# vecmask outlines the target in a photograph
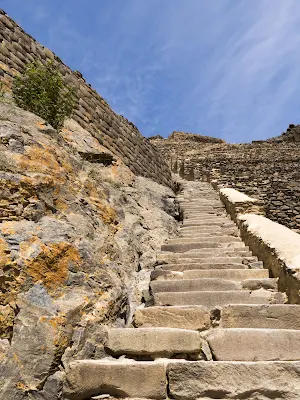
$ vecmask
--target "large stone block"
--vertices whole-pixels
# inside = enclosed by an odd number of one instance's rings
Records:
[[[137,327],[164,327],[184,329],[201,330],[209,329],[211,323],[209,310],[203,306],[183,306],[175,307],[170,306],[168,307],[150,307],[139,310],[136,310],[134,317],[134,325]]]
[[[269,278],[269,271],[265,269],[258,270],[244,269],[212,269],[202,270],[198,270],[188,270],[183,272],[183,279],[189,279],[210,278],[227,279],[234,280],[257,279]]]
[[[300,305],[274,304],[270,305],[230,305],[222,307],[221,320],[221,326],[224,328],[260,328],[283,329],[300,329]]]
[[[151,282],[151,289],[153,293],[166,292],[181,292],[204,291],[231,291],[243,289],[240,283],[236,281],[224,280],[217,278],[204,278],[202,279],[191,279],[171,280],[157,281]]]
[[[294,330],[262,329],[239,328],[235,329],[218,329],[210,331],[207,335],[205,335],[215,359],[219,361],[296,361],[300,360],[300,330]]]
[[[211,362],[195,362],[169,363],[168,368],[169,392],[171,398],[183,400],[200,399],[198,400],[222,399],[269,400],[273,399],[280,400],[298,400],[300,391],[300,362]]]
[[[76,400],[84,400],[88,399],[92,396],[107,394],[118,397],[161,399],[166,399],[166,368],[165,363],[155,362],[115,361],[85,360],[71,362],[66,374],[66,381],[64,389],[64,394],[67,399]]]
[[[209,308],[230,304],[267,304],[277,301],[274,293],[267,291],[257,291],[252,293],[246,290],[242,291],[239,291],[217,291],[219,292],[212,291],[190,292],[162,292],[154,294],[154,305],[159,306],[165,306],[170,305],[174,306],[189,305],[203,305]]]
[[[178,354],[199,354],[201,349],[201,338],[197,331],[168,328],[141,328],[137,329],[133,328],[123,328],[119,329],[109,329],[105,346],[113,355],[128,355],[138,357],[149,357],[151,360],[159,357],[169,357]]]
[[[173,263],[173,261],[167,264],[163,264],[156,267],[156,270],[173,271],[185,272],[201,271],[206,272],[206,269],[210,271],[215,269],[219,271],[220,270],[247,270],[247,265],[243,264],[241,259],[235,258],[222,258],[221,260],[218,258],[208,262],[204,260],[197,261],[197,260],[188,261],[186,260],[180,260],[180,263]]]

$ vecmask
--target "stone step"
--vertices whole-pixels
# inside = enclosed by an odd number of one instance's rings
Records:
[[[229,362],[200,361],[194,362],[168,363],[168,377],[170,398],[176,399],[187,400],[195,399],[202,400],[210,400],[214,399],[229,400],[237,399],[252,400],[295,400],[299,399],[300,387],[300,362]]]
[[[241,249],[245,250],[247,248],[243,242],[236,239],[235,241],[231,241],[227,242],[224,241],[220,242],[216,240],[207,240],[199,242],[197,241],[192,241],[177,243],[170,243],[162,245],[161,248],[162,251],[178,253],[189,252],[192,250],[205,249],[212,249],[225,250],[233,248],[236,249]]]
[[[263,290],[253,291],[253,292],[245,290],[239,290],[237,291],[219,291],[216,293],[215,291],[183,292],[162,292],[154,294],[154,306],[167,306],[196,305],[203,305],[209,308],[231,304],[272,304],[277,303],[282,304],[287,300],[283,293],[279,293]]]
[[[155,306],[146,308],[135,310],[133,323],[135,327],[141,328],[158,327],[165,327],[183,329],[197,330],[201,331],[210,328],[211,325],[210,314],[209,310],[203,306]]]
[[[183,227],[193,227],[191,226],[198,227],[211,227],[216,226],[222,228],[222,227],[227,228],[233,228],[237,226],[233,223],[233,222],[225,220],[219,221],[199,220],[184,220],[182,224]]]
[[[231,329],[217,329],[211,330],[205,335],[215,360],[220,361],[300,361],[300,330],[276,329],[261,329],[239,328],[233,328]]]
[[[248,266],[242,263],[242,258],[228,257],[212,258],[207,263],[207,259],[203,259],[199,261],[199,259],[195,261],[194,260],[180,259],[180,262],[176,263],[162,264],[155,267],[156,270],[175,271],[179,271],[198,270],[225,269],[223,270],[229,269],[248,270]]]
[[[205,291],[218,291],[255,290],[263,289],[277,291],[277,278],[252,279],[241,281],[216,278],[204,278],[200,279],[161,280],[152,281],[150,285],[153,294],[161,292],[182,292]]]
[[[150,362],[137,362],[133,360],[124,360],[80,360],[71,362],[66,370],[66,379],[64,385],[64,398],[72,400],[84,400],[89,399],[93,396],[104,394],[119,398],[125,398],[166,399],[167,395],[166,378],[166,361]]]
[[[223,209],[223,211],[219,210],[221,211],[207,212],[183,212],[183,220],[194,220],[192,219],[200,220],[202,219],[211,220],[215,219],[229,220],[227,215]]]
[[[183,271],[181,278],[184,279],[192,279],[207,278],[228,279],[235,280],[258,279],[269,278],[269,271],[266,269],[211,269],[201,270],[195,269],[197,270],[189,270]],[[171,272],[169,273],[179,273],[175,271]]]
[[[224,249],[220,248],[210,249],[204,249],[195,251],[181,252],[183,253],[165,252],[157,253],[156,257],[158,261],[167,261],[178,260],[182,263],[181,259],[185,259],[196,260],[193,262],[204,260],[208,263],[212,263],[214,261],[207,261],[209,260],[221,258],[229,258],[225,261],[230,261],[230,259],[239,257],[241,261],[237,261],[242,263],[242,257],[246,258],[247,257],[252,257],[252,252],[248,251],[246,247],[242,248],[228,248]]]
[[[224,211],[222,215],[213,214],[199,213],[188,213],[187,216],[185,212],[184,215],[184,221],[186,220],[190,221],[191,220],[207,220],[226,221],[226,222],[230,221],[230,220],[225,212]]]
[[[145,359],[152,359],[164,357],[171,358],[181,354],[183,358],[190,354],[199,355],[201,350],[201,339],[198,333],[192,330],[171,328],[159,328],[155,327],[153,328],[112,328],[108,330],[105,345],[106,350],[111,354],[115,356],[125,355]]]
[[[204,248],[195,249],[191,249],[184,252],[172,251],[168,251],[164,250],[157,252],[157,256],[176,257],[182,258],[189,257],[187,258],[195,257],[212,256],[210,255],[220,256],[223,254],[230,256],[234,256],[234,253],[241,255],[245,257],[249,257],[253,255],[249,250],[249,246],[245,246],[243,242],[236,242],[232,243],[226,244],[222,247]]]
[[[178,231],[178,237],[193,237],[197,238],[206,237],[227,236],[229,236],[240,237],[237,228],[224,229],[220,229],[214,230],[216,229],[210,229],[206,230],[202,229],[198,230],[199,229],[193,230],[179,228]]]
[[[217,239],[220,237],[222,237],[226,236],[230,237],[236,241],[240,241],[242,239],[236,233],[228,234],[224,234],[223,232],[205,233],[193,233],[187,234],[189,233],[183,233],[179,232],[178,234],[179,235],[174,238],[169,240],[179,240],[177,241],[183,240],[183,244],[186,241],[184,240],[202,241]]]
[[[218,291],[229,291],[242,290],[241,284],[237,281],[233,281],[225,280],[210,278],[205,278],[201,279],[192,279],[170,280],[152,281],[150,285],[153,294],[161,292],[179,292]]]
[[[217,236],[202,237],[196,238],[197,237],[184,238],[180,237],[180,238],[169,239],[166,244],[168,245],[171,244],[176,244],[195,243],[199,243],[197,242],[204,243],[243,243],[241,239],[237,237],[225,235],[221,235]]]
[[[212,234],[233,235],[239,235],[238,227],[234,226],[230,227],[210,226],[195,226],[185,227],[181,225],[180,225],[177,231],[179,235],[186,234],[192,235],[199,234]]]
[[[179,225],[178,233],[181,234],[187,234],[191,235],[196,234],[216,234],[220,233],[224,235],[238,234],[238,230],[236,226],[230,227],[231,228],[226,228],[218,226],[203,226],[201,227],[197,226],[185,227],[181,225],[180,227]]]
[[[300,330],[300,305],[282,304],[276,304],[274,305],[232,305],[224,306],[221,313],[221,322],[220,326],[224,328],[259,328],[282,329],[289,329]]]

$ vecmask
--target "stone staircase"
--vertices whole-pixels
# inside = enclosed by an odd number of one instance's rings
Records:
[[[66,397],[72,399],[104,398],[101,394],[126,398],[169,399],[249,399],[253,400],[282,399],[292,400],[300,399],[300,315],[298,306],[285,304],[286,295],[277,291],[277,279],[269,277],[269,273],[244,244],[234,223],[229,219],[217,194],[208,183],[184,182],[182,194],[178,197],[184,216],[177,238],[169,240],[157,255],[158,265],[151,275],[150,289],[154,303],[135,312],[132,328],[108,329],[105,345],[106,352],[112,357],[101,360],[83,360],[71,362],[67,374]]]

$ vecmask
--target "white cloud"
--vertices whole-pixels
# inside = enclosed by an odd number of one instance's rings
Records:
[[[89,22],[90,9],[82,9],[80,0],[66,0],[56,19],[52,8],[51,20],[47,19],[47,26],[51,23],[48,36],[50,45],[71,67],[82,71],[87,79],[111,105],[117,111],[133,121],[144,134],[168,134],[175,129],[184,130],[223,137],[228,140],[241,141],[273,136],[285,129],[290,122],[299,123],[300,98],[298,94],[300,79],[300,0],[137,0],[91,1],[93,20]],[[35,18],[43,18],[49,11],[44,2],[40,11],[36,12]],[[68,3],[72,4],[72,14],[68,8]]]

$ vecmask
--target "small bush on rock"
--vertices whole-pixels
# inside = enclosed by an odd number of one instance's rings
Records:
[[[23,74],[16,77],[13,83],[13,95],[16,103],[19,107],[32,112],[44,119],[56,129],[60,130],[63,126],[64,120],[72,115],[77,99],[77,97],[75,89],[66,84],[56,65],[52,61],[44,65],[40,62],[36,62],[28,64]]]

